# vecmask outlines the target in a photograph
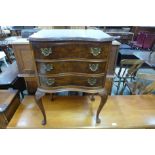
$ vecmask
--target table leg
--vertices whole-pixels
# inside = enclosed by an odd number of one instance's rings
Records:
[[[46,93],[39,91],[38,88],[35,94],[35,99],[37,104],[41,111],[43,115],[43,118],[42,125],[46,125],[46,116],[44,107],[42,103],[42,98],[45,94]]]

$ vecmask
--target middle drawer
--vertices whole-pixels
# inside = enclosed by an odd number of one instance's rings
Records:
[[[37,64],[37,69],[39,74],[51,74],[68,73],[91,73],[89,74],[96,73],[94,74],[100,73],[104,73],[106,69],[106,61],[98,62],[78,61],[74,60],[76,61],[64,61],[48,62],[39,62],[35,63]]]

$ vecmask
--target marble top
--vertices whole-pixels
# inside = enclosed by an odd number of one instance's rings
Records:
[[[29,37],[29,40],[32,41],[97,41],[101,42],[108,41],[113,41],[114,39],[113,37],[107,34],[100,30],[94,30],[90,29],[86,30],[82,29],[54,29],[52,30],[42,30],[36,33],[35,33]]]

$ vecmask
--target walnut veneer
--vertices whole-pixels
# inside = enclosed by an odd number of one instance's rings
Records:
[[[44,126],[46,123],[46,116],[44,108],[41,99],[46,93],[54,93],[62,91],[80,91],[88,93],[93,95],[98,93],[101,97],[101,101],[97,111],[96,118],[96,122],[100,124],[99,114],[107,99],[107,94],[105,88],[105,82],[107,71],[110,53],[112,49],[112,37],[99,30],[43,30],[31,36],[30,36],[29,40],[32,47],[33,51],[35,66],[35,74],[37,78],[38,88],[36,92],[35,97],[37,103],[44,117],[43,124]]]
[[[29,41],[25,38],[19,38],[19,37],[14,41],[13,40],[12,45],[14,52],[15,56],[19,72],[18,76],[20,77],[24,77],[27,89],[29,94],[33,94],[36,92],[37,88],[37,81],[35,77],[34,65],[33,60],[32,50],[30,46]],[[111,92],[113,80],[113,75],[114,75],[117,58],[120,42],[114,41],[112,43],[112,51],[110,51],[109,61],[107,74],[106,78],[105,87],[107,91],[108,94],[111,95]],[[105,67],[105,63],[102,61],[104,60],[100,61],[98,60],[96,63],[96,59],[92,66],[93,67],[95,67],[97,62],[99,61],[100,63],[101,64],[96,72],[97,73],[99,73],[100,72],[102,67]],[[61,62],[59,61],[59,64],[61,64],[61,66],[65,64],[65,66],[70,63],[71,64],[73,65],[72,61],[68,62],[65,61],[65,63],[62,60]],[[42,68],[40,68],[40,69],[43,75],[44,72],[43,67],[44,69],[44,65],[43,63],[39,63],[37,64],[41,66],[37,66]],[[57,69],[52,70],[53,74],[55,71],[58,71],[57,65],[58,63],[53,61],[52,63],[55,64],[55,68]],[[73,68],[79,70],[78,66]],[[49,66],[48,62],[45,63]],[[91,71],[89,70],[87,71],[91,73]],[[78,63],[81,64],[82,62],[82,61]],[[60,69],[63,67],[59,67]],[[88,61],[87,61],[88,63],[90,62]],[[68,66],[67,68],[69,69]]]

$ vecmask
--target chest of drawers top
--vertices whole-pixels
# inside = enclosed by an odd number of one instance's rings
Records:
[[[114,38],[109,35],[100,30],[93,30],[87,29],[89,30],[76,29],[78,30],[71,29],[65,30],[61,29],[59,30],[55,29],[53,30],[42,30],[36,33],[35,33],[29,37],[29,41],[90,41],[99,42],[112,41],[113,39]]]

